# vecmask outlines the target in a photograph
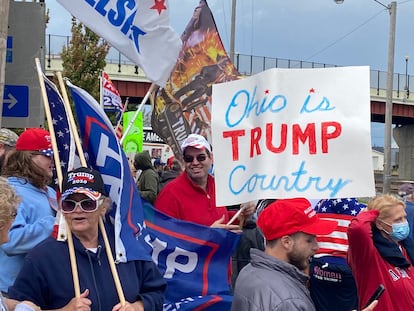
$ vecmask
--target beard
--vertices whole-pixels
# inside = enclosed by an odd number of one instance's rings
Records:
[[[302,253],[294,249],[289,253],[287,255],[288,262],[298,268],[299,270],[304,271],[309,267],[309,257],[304,256]]]

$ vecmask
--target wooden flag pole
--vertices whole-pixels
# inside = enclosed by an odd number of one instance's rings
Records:
[[[42,96],[47,120],[50,134],[51,134],[51,139],[54,156],[55,166],[58,180],[59,188],[61,188],[61,184],[63,179],[62,169],[60,163],[60,159],[56,141],[54,129],[47,95],[45,86],[45,82],[43,76],[43,72],[41,68],[40,62],[38,58],[35,59],[40,86]],[[80,292],[79,279],[74,248],[72,235],[70,229],[66,224],[68,246],[69,250],[71,267],[72,271],[73,284],[74,284],[75,297],[80,298]]]
[[[99,227],[101,231],[104,241],[106,252],[114,281],[119,299],[122,306],[124,306],[126,302],[122,287],[112,254],[111,247],[109,243],[102,217],[99,217]],[[57,74],[64,98],[64,103],[67,99],[67,103],[65,103],[65,110],[67,105],[68,107],[67,112],[69,119],[70,126],[74,137],[76,147],[78,151],[80,158],[80,162],[83,167],[88,167],[83,151],[78,132],[69,104],[66,89],[64,85],[62,76],[59,71]]]
[[[80,160],[81,165],[87,168],[87,164],[79,136],[76,124],[73,115],[66,89],[61,72],[57,72],[56,74],[59,82],[59,86],[61,90],[63,98],[65,111],[68,117],[69,124],[72,132],[76,148],[77,149]]]

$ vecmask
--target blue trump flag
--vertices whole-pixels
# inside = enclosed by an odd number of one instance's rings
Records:
[[[152,257],[167,282],[167,290],[164,311],[183,310],[230,310],[232,298],[228,278],[228,270],[231,256],[239,241],[240,235],[223,229],[216,229],[172,218],[156,210],[149,203],[144,202],[144,214],[147,231],[149,235],[146,239],[152,244],[153,250]]]
[[[139,193],[132,176],[126,156],[118,142],[113,128],[110,121],[104,111],[93,97],[89,93],[67,81],[73,99],[81,134],[85,156],[90,166],[97,170],[101,173],[104,182],[108,193],[113,202],[114,208],[112,211],[112,216],[114,220],[116,261],[123,262],[136,259],[151,260],[151,246],[144,241],[145,232],[142,203]]]
[[[85,91],[67,82],[73,98],[80,128],[83,139],[83,145],[90,165],[101,173],[109,194],[115,205],[115,235],[117,260],[121,262],[129,260],[141,259],[154,261],[168,284],[164,311],[186,310],[226,311],[230,310],[232,299],[229,283],[228,272],[231,256],[239,240],[240,235],[221,229],[215,229],[175,219],[157,211],[147,202],[142,200],[131,175],[126,157],[119,144],[109,120],[103,110],[91,95]]]

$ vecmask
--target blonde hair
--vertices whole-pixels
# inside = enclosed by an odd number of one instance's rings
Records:
[[[388,194],[383,194],[385,195],[380,195],[375,197],[369,201],[367,206],[367,210],[378,210],[379,214],[378,218],[386,218],[392,215],[393,213],[394,208],[399,205],[403,206],[405,209],[405,202],[395,196]]]
[[[0,177],[0,228],[4,228],[2,227],[16,215],[18,205],[21,201],[21,197],[17,196],[14,190],[8,183],[7,179],[3,177]]]

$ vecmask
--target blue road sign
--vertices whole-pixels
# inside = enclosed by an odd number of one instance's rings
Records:
[[[29,117],[29,87],[20,85],[5,85],[4,92],[2,117]]]

